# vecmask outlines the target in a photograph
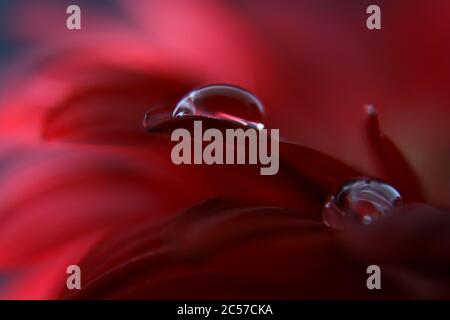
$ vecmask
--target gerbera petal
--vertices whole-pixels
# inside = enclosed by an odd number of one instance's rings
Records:
[[[422,190],[418,179],[415,172],[403,154],[391,139],[385,135],[380,128],[378,117],[375,107],[369,105],[367,108],[367,133],[370,144],[373,150],[374,156],[378,161],[381,168],[383,170],[385,179],[399,189],[406,201],[419,201],[423,200]]]

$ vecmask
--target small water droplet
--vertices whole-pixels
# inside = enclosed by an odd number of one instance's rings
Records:
[[[194,90],[185,95],[176,106],[173,112],[173,117],[180,117],[192,115],[225,120],[234,122],[244,126],[251,127],[260,130],[265,127],[262,122],[265,110],[263,105],[258,98],[248,91],[237,86],[221,84],[215,84],[202,87]]]
[[[390,185],[380,180],[365,177],[361,177],[350,181],[343,185],[337,193],[329,196],[325,204],[323,211],[323,219],[324,223],[333,228],[341,228],[348,224],[357,223],[367,225],[384,216],[392,209],[402,204],[402,198],[398,191]]]

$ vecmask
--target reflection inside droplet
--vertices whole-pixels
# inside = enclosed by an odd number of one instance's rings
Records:
[[[402,204],[402,198],[398,191],[390,185],[382,181],[365,177],[361,177],[350,181],[343,185],[337,193],[329,196],[323,210],[323,219],[324,223],[333,228],[339,228],[351,223],[358,223],[366,225],[370,224],[381,217],[387,215],[390,210]]]
[[[192,115],[225,120],[234,122],[244,126],[248,126],[260,130],[264,128],[263,121],[264,111],[264,107],[258,98],[248,91],[242,88],[236,86],[221,84],[211,85],[199,88],[192,91],[182,98],[173,111],[173,117],[180,117]]]

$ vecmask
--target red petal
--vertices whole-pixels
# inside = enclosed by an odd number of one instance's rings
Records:
[[[391,139],[384,135],[380,128],[377,113],[373,106],[368,106],[367,109],[368,114],[367,131],[369,141],[373,149],[374,155],[384,173],[386,181],[390,183],[400,191],[404,199],[409,202],[414,201],[423,201],[423,196],[419,180],[409,163],[398,148]]]

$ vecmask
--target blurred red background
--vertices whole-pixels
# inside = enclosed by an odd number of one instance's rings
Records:
[[[26,213],[30,218],[7,221],[8,212],[31,194],[37,198],[43,187],[33,185],[38,179],[62,186],[67,168],[75,165],[74,175],[83,161],[102,161],[97,153],[103,147],[119,148],[141,131],[140,122],[146,109],[157,104],[173,105],[181,96],[196,86],[213,83],[231,83],[253,91],[267,107],[266,126],[279,129],[282,136],[296,143],[313,148],[369,175],[378,175],[377,165],[366,141],[364,104],[375,104],[383,131],[395,141],[418,175],[429,204],[450,206],[450,90],[450,23],[450,3],[440,0],[376,1],[382,11],[382,30],[367,30],[365,9],[375,1],[181,1],[78,1],[82,11],[82,31],[68,31],[65,26],[67,1],[2,1],[0,15],[2,35],[0,93],[1,167],[3,199],[0,204],[0,248],[4,249],[0,262],[4,270],[25,268],[31,263],[23,257],[52,247],[50,255],[63,256],[53,245],[62,239],[58,237],[41,240],[47,230],[28,232],[32,227],[52,223],[52,229],[70,230],[73,220],[40,213],[39,206],[53,206],[61,200],[60,211],[81,199],[74,196],[44,199]],[[128,210],[174,210],[178,206],[163,204],[171,200],[156,193],[154,202],[148,203],[139,194],[116,206],[119,218]],[[74,257],[81,256],[100,236],[101,232],[84,233],[75,245]],[[104,190],[103,200],[93,196],[91,208],[109,211],[106,199],[125,190]],[[17,288],[17,297],[53,297],[55,290],[40,289],[27,294]],[[82,222],[97,230],[108,229],[103,223],[104,216],[99,213],[97,218],[84,217]],[[88,147],[81,155],[63,142],[76,142],[100,147]],[[23,248],[7,252],[24,232],[30,237]],[[125,178],[109,178],[104,181],[109,188]],[[164,172],[164,163],[155,162],[154,166]],[[158,180],[171,179],[163,173],[158,173]]]

